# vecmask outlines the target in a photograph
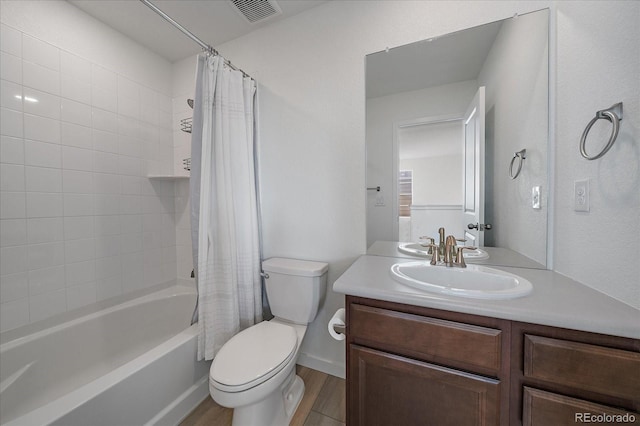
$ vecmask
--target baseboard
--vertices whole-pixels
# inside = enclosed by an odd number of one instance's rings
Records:
[[[320,358],[304,353],[300,353],[297,362],[297,364],[341,378],[346,378],[346,372],[345,365],[341,363],[340,364],[324,359]]]

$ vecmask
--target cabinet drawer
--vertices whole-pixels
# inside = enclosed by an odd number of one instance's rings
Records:
[[[444,362],[449,365],[462,364],[465,368],[480,367],[482,373],[497,375],[501,365],[501,330],[444,320],[356,304],[350,304],[349,331],[352,341],[428,361]]]
[[[640,424],[640,414],[629,412],[579,399],[531,388],[525,386],[523,402],[523,426],[545,426],[552,425],[556,426],[573,425],[584,423],[611,424]]]
[[[589,391],[629,400],[636,400],[640,394],[640,353],[562,340],[530,335],[525,335],[524,362],[524,377],[570,386],[576,389]]]

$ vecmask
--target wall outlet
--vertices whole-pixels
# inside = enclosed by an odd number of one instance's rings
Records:
[[[532,188],[532,208],[535,209],[541,209],[541,201],[540,186],[536,186]]]
[[[589,187],[589,179],[584,180],[579,180],[574,182],[574,211],[581,212],[590,212]]]
[[[382,194],[378,193],[377,193],[376,197],[376,201],[375,206],[385,206],[384,197]]]

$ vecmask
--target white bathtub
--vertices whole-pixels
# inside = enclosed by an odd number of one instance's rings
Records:
[[[138,298],[7,342],[0,345],[0,424],[9,426],[54,425],[100,426],[158,424],[176,424],[208,394],[208,376],[209,362],[196,362],[197,336],[196,326],[189,326],[196,296],[194,290],[185,286],[173,286]]]

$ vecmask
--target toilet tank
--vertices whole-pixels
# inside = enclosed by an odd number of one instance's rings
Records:
[[[282,258],[270,258],[263,262],[262,269],[268,276],[265,280],[266,290],[271,310],[275,317],[283,319],[299,324],[308,324],[314,320],[321,302],[325,295],[328,267],[328,263]]]

